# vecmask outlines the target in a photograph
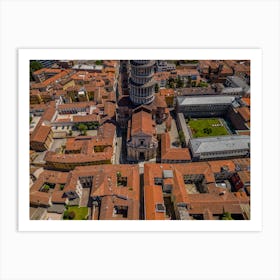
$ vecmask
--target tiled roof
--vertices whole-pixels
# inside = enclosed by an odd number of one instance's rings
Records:
[[[248,107],[239,107],[241,108],[237,108],[237,110],[238,112],[245,122],[250,121],[250,109],[249,111]]]
[[[76,188],[78,177],[93,176],[93,183],[90,195],[93,198],[99,197],[101,199],[100,212],[100,219],[104,220],[127,219],[139,220],[140,201],[139,178],[139,170],[138,165],[130,165],[128,169],[126,165],[101,165],[97,166],[76,167],[73,171],[70,172],[70,178],[63,191],[74,191]],[[120,215],[113,215],[113,210],[115,206],[127,206],[128,208],[127,218],[125,218]],[[117,172],[120,172],[121,176],[127,178],[127,186],[118,186],[117,181]]]
[[[182,160],[189,161],[191,158],[190,153],[188,148],[171,148],[170,141],[170,137],[168,132],[161,135],[161,159],[164,160],[171,160],[169,161],[176,160]]]
[[[41,119],[32,133],[30,137],[30,141],[39,142],[44,143],[46,140],[48,136],[51,131],[51,127],[42,124],[42,120]]]
[[[131,136],[132,136],[139,133],[143,133],[151,135],[154,135],[155,133],[155,125],[153,120],[152,119],[152,115],[148,113],[143,110],[140,110],[140,111],[132,115],[131,128]]]
[[[160,95],[165,96],[174,96],[174,89],[170,89],[172,88],[168,89],[164,88],[165,89],[160,89],[159,91]]]
[[[239,206],[242,203],[248,204],[250,200],[245,192],[232,193],[222,187],[217,187],[214,174],[221,172],[221,168],[227,166],[230,172],[235,172],[235,163],[230,160],[223,160],[217,161],[192,163],[170,164],[145,164],[144,166],[145,214],[148,219],[164,219],[163,213],[157,214],[154,207],[157,202],[163,202],[162,185],[156,185],[154,179],[160,177],[163,181],[163,185],[167,184],[172,186],[172,191],[171,195],[174,206],[178,203],[185,203],[190,214],[200,214],[211,218],[211,214],[222,214],[227,211],[233,213],[242,213]],[[184,177],[189,175],[190,178],[203,175],[205,179],[205,186],[209,192],[203,193],[188,193],[184,181]],[[173,175],[170,179],[163,179],[163,170],[168,170],[172,171]],[[207,211],[209,212],[207,216]]]
[[[82,116],[81,114],[81,116],[79,115],[73,116],[73,122],[75,123],[90,122],[99,122],[99,116],[95,114],[89,114],[91,115],[86,115]]]
[[[79,154],[56,154],[58,153],[48,151],[46,154],[45,159],[47,163],[64,163],[81,164],[92,163],[100,161],[111,161],[113,154],[113,142],[116,128],[114,124],[106,123],[99,127],[98,131],[97,136],[81,136],[69,138],[67,139],[65,151],[79,151]],[[104,148],[103,152],[95,152],[93,148],[97,146],[103,146]]]

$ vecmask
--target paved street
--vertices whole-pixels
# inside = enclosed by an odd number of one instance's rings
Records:
[[[177,128],[175,120],[172,117],[171,125],[171,129],[169,133],[170,137],[171,144],[173,148],[176,148],[176,146],[172,144],[177,141],[178,141],[178,137],[179,137]],[[181,147],[181,145],[177,146],[180,147]]]
[[[117,129],[116,144],[117,142],[115,149],[115,164],[118,164],[123,163],[124,159],[122,157],[122,136],[120,131],[118,127]]]

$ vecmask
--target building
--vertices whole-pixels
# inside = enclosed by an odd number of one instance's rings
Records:
[[[171,63],[165,60],[157,60],[156,64],[156,68],[157,72],[173,71],[176,70],[176,65],[173,63]]]
[[[68,197],[63,196],[63,191],[64,187],[67,182],[70,173],[47,170],[43,170],[35,181],[30,188],[30,207],[42,207],[46,208],[56,204],[60,204],[65,205],[69,203]]]
[[[226,158],[235,157],[249,157],[250,153],[250,136],[242,135],[230,135],[232,136],[207,137],[191,139],[189,143],[189,146],[192,154],[193,160],[206,160]]]
[[[239,106],[237,102],[235,101],[235,97],[231,96],[225,96],[222,95],[218,96],[201,96],[197,97],[179,96],[176,99],[176,107],[177,113],[183,113],[185,116],[194,117],[222,116],[225,115],[230,106],[234,105],[235,106]]]
[[[227,87],[240,88],[242,89],[242,92],[244,96],[249,96],[250,94],[250,87],[245,80],[238,76],[228,76],[226,79],[225,84]]]
[[[48,68],[52,66],[56,61],[54,60],[35,60],[38,62],[42,64],[44,66],[42,67]]]
[[[48,151],[45,157],[46,167],[56,170],[65,170],[65,171],[74,169],[77,166],[85,166],[92,165],[107,164],[114,163],[115,140],[116,134],[116,128],[114,124],[110,123],[105,123],[98,128],[97,136],[84,136],[72,137],[68,138],[64,149],[59,153]]]
[[[64,172],[45,170],[40,174],[30,189],[30,219],[48,219],[48,215],[57,219],[62,219],[64,211],[66,210],[66,205],[71,206],[75,205],[88,208],[88,212],[87,219],[94,220],[140,220],[140,192],[139,169],[137,165],[130,165],[130,168],[124,165],[105,165],[101,166],[94,166],[78,167],[69,172]]]
[[[103,165],[101,166],[76,167],[73,171],[70,172],[70,177],[64,189],[65,195],[69,194],[78,196],[80,195],[76,192],[81,190],[81,196],[85,198],[85,194],[88,194],[86,204],[90,210],[90,215],[88,219],[97,220],[140,220],[140,198],[139,169],[137,165],[130,165],[128,169],[126,165]]]
[[[45,125],[42,118],[37,124],[35,128],[32,132],[30,136],[30,149],[38,152],[42,152],[48,150],[52,144],[53,134],[51,127],[49,125]]]
[[[190,153],[188,148],[177,148],[171,147],[171,145],[170,136],[168,132],[161,134],[161,162],[164,163],[183,163],[190,162],[191,158]]]
[[[158,146],[158,142],[156,138],[156,133],[155,124],[150,113],[144,110],[140,110],[139,112],[133,114],[131,120],[129,121],[127,135],[127,159],[130,161],[139,161],[148,160],[152,159],[156,157],[156,151]]]
[[[236,192],[231,190],[231,184],[229,181],[232,175],[236,173],[236,167],[233,161],[229,160],[223,160],[211,162],[178,164],[144,164],[144,184],[145,220],[213,220],[222,219],[225,213],[230,213],[233,218],[238,220],[249,219],[250,215],[250,200],[243,188]]]
[[[230,108],[227,114],[227,116],[235,130],[249,130],[250,128],[250,110],[249,108],[244,106],[244,107],[235,108],[231,107]]]
[[[130,67],[131,67],[129,83],[130,89],[130,98],[133,103],[138,105],[151,103],[154,99],[155,89],[155,82],[153,79],[154,70],[155,62],[154,60],[130,60]]]
[[[59,114],[69,114],[86,113],[91,114],[94,109],[95,111],[96,107],[96,103],[91,101],[92,102],[75,102],[71,103],[63,104],[58,105],[57,108]]]

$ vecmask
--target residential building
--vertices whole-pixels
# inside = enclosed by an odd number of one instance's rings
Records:
[[[53,133],[51,127],[48,125],[44,125],[43,120],[40,120],[30,136],[30,149],[40,152],[45,151],[49,149],[52,143]]]
[[[241,188],[239,192],[231,191],[231,186],[229,179],[232,175],[236,173],[234,161],[228,160],[218,161],[198,163],[174,164],[144,164],[144,186],[145,220],[194,220],[200,219],[209,220],[222,219],[224,213],[228,212],[236,219],[248,219],[250,213],[249,198]]]
[[[109,164],[114,162],[115,139],[116,135],[116,128],[114,124],[110,123],[105,123],[98,128],[97,136],[83,136],[73,137],[67,138],[65,149],[62,153],[58,153],[50,151],[47,152],[45,157],[46,165],[49,168],[56,170],[71,170],[78,166],[83,166],[99,164]]]
[[[191,158],[190,153],[188,148],[184,148],[172,147],[171,145],[170,136],[168,132],[161,134],[161,162],[164,163],[183,163],[190,162]]]

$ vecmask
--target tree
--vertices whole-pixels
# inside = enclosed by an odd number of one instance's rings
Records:
[[[71,221],[72,220],[74,219],[76,214],[74,213],[76,212],[72,211],[70,212],[69,212],[68,217]]]
[[[69,136],[72,136],[73,133],[72,130],[69,130]]]
[[[204,133],[209,135],[210,134],[212,133],[212,129],[210,128],[204,128],[203,131]]]
[[[68,219],[69,217],[69,211],[65,211],[63,217],[63,219]]]
[[[78,125],[78,128],[82,135],[86,135],[87,126],[86,125],[81,123],[81,124]]]
[[[176,87],[178,88],[182,88],[184,85],[184,84],[183,80],[179,77],[178,78]]]
[[[103,60],[96,60],[95,64],[97,65],[101,65],[103,62]]]
[[[32,122],[33,118],[34,117],[30,116],[30,124]]]
[[[179,130],[178,134],[180,143],[183,144],[185,142],[185,138],[184,134],[182,130]]]
[[[157,83],[155,86],[155,92],[158,93],[159,89],[159,85]]]
[[[222,217],[222,220],[234,220],[231,215],[231,213],[227,212],[225,212]]]
[[[33,75],[32,77],[33,72],[34,72],[43,68],[43,66],[40,62],[36,61],[31,61],[30,64],[30,80],[33,80]]]

